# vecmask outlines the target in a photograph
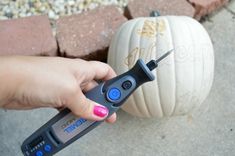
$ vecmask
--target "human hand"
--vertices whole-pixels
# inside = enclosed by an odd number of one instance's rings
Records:
[[[20,56],[6,56],[4,57],[0,57],[0,107],[8,109],[30,109],[42,107],[64,108],[65,107],[69,108],[75,115],[88,119],[97,121],[102,120],[108,115],[108,109],[97,103],[86,98],[83,92],[86,92],[95,87],[97,84],[96,80],[107,80],[112,78],[116,75],[110,66],[104,63],[93,61],[88,62],[80,59],[70,59],[55,57],[42,57]],[[116,114],[114,114],[105,121],[113,123],[116,119]]]

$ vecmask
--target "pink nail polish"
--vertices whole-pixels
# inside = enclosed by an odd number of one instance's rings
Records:
[[[95,115],[100,117],[104,117],[108,115],[108,109],[106,107],[102,106],[95,106],[94,109],[94,111],[93,111]]]

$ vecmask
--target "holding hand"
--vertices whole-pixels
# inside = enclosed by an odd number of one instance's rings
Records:
[[[8,109],[29,109],[43,107],[49,107],[60,108],[67,107],[76,115],[87,119],[99,121],[105,118],[108,114],[108,109],[97,103],[86,98],[83,92],[87,92],[96,86],[97,84],[96,80],[107,80],[116,76],[115,73],[109,65],[95,61],[86,61],[79,59],[70,59],[55,57],[41,57],[19,56],[7,56],[5,57],[0,57],[0,107]],[[116,114],[114,114],[106,120],[113,123],[116,119]]]

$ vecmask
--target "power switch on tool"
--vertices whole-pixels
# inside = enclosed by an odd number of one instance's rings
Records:
[[[126,90],[130,89],[132,85],[131,81],[128,80],[122,83],[122,87],[125,91]]]
[[[121,91],[117,88],[111,88],[108,92],[107,97],[108,95],[108,99],[109,99],[113,102],[118,101],[120,99],[121,95]]]

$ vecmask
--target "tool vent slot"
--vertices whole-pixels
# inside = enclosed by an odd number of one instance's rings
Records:
[[[49,134],[49,136],[52,141],[53,142],[57,144],[58,146],[60,143],[60,141],[55,137],[54,133],[50,130],[48,134]]]

